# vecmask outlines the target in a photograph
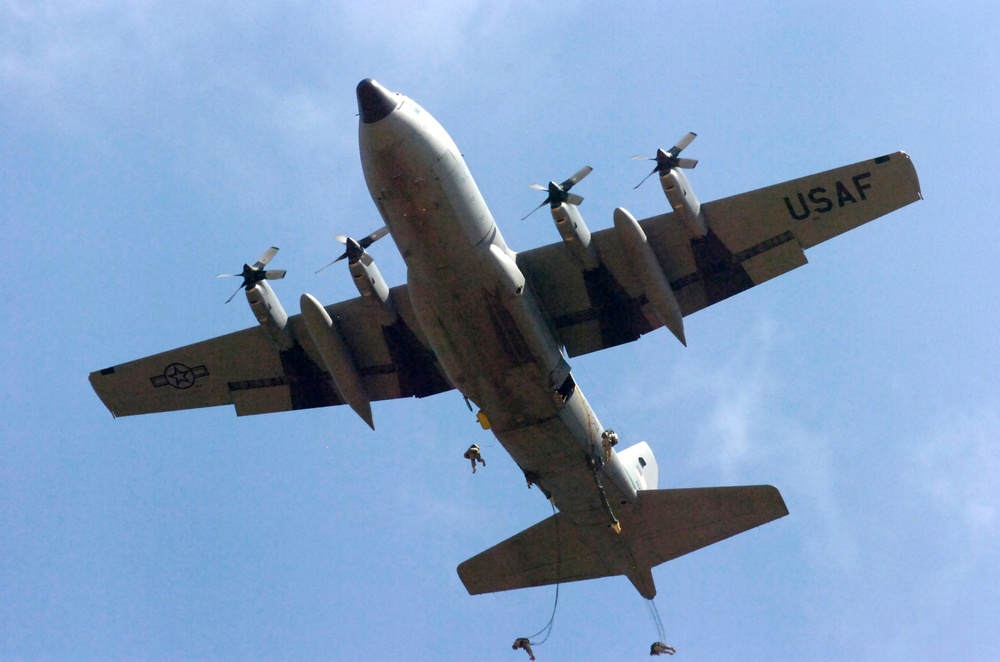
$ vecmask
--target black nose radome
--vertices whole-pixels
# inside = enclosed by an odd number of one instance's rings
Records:
[[[361,81],[357,87],[357,97],[361,122],[367,124],[375,123],[389,115],[395,108],[397,104],[396,96],[373,79],[369,78]]]

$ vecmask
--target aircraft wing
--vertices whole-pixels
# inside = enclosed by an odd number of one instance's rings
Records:
[[[692,239],[672,212],[639,221],[685,316],[807,263],[804,250],[922,198],[915,169],[907,153],[898,152],[707,203],[701,205],[709,230],[707,236]],[[584,270],[562,242],[519,253],[517,262],[553,323],[570,357],[632,341],[662,324],[649,308],[640,279],[628,263],[614,227],[591,234],[602,261],[597,269]]]
[[[93,372],[89,379],[96,392],[115,417],[232,404],[239,416],[343,404],[300,315],[289,317],[288,326],[295,343],[290,350],[278,350],[263,327],[258,326]],[[452,389],[437,364],[435,355],[412,329],[418,329],[404,285],[392,289],[399,316],[395,319],[380,306],[360,297],[325,307],[349,349],[370,399],[377,400],[428,395]]]

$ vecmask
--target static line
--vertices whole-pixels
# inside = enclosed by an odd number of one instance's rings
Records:
[[[551,634],[559,599],[560,580],[561,570],[561,543],[559,533],[559,529],[558,518],[555,522],[557,561],[556,577],[557,575],[555,598],[552,613],[546,626],[531,636],[527,637],[532,645],[541,645],[545,643]],[[539,641],[533,640],[538,636],[544,632],[545,636]],[[553,502],[549,502],[552,507],[553,515],[556,516],[556,510]]]

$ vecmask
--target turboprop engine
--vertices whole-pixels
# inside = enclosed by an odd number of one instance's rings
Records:
[[[242,276],[243,282],[225,303],[229,303],[241,289],[245,290],[247,300],[254,315],[276,348],[280,350],[290,350],[296,342],[287,328],[288,316],[267,280],[275,280],[284,278],[286,270],[263,270],[279,249],[271,246],[253,265],[245,264],[240,274],[218,274],[218,278]]]
[[[703,237],[707,232],[707,225],[704,217],[701,213],[700,204],[691,187],[682,169],[693,169],[698,163],[696,159],[679,158],[680,152],[690,144],[697,135],[691,131],[667,152],[658,148],[656,157],[650,158],[638,156],[632,158],[639,160],[655,160],[656,166],[635,188],[639,187],[652,174],[659,173],[661,186],[674,212],[687,229],[691,238]]]
[[[275,347],[282,351],[290,350],[294,346],[295,342],[287,327],[288,316],[270,285],[265,281],[261,281],[246,291],[246,297],[253,312],[260,325],[264,328]]]
[[[661,185],[674,212],[694,237],[703,237],[707,232],[707,226],[704,218],[700,212],[700,203],[693,191],[684,173],[678,169],[671,169],[660,177]]]
[[[339,257],[320,269],[316,273],[346,258],[354,282],[360,294],[369,301],[375,301],[391,311],[390,290],[374,260],[365,250],[376,241],[388,233],[388,227],[384,226],[358,241],[340,234],[335,238],[345,245],[345,252]]]
[[[591,234],[580,213],[578,207],[585,199],[581,196],[569,193],[570,189],[594,170],[589,166],[585,166],[568,179],[559,184],[550,180],[548,187],[533,183],[530,188],[549,192],[547,198],[522,220],[547,204],[551,206],[551,215],[558,231],[569,250],[585,269],[593,269],[599,265],[599,257],[595,247],[591,244]]]

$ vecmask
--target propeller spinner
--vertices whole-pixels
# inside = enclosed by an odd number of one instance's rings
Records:
[[[338,235],[334,238],[345,245],[345,252],[335,259],[315,272],[317,274],[332,265],[346,258],[350,264],[354,264],[359,260],[365,259],[368,254],[364,250],[389,233],[388,226],[384,226],[360,240],[355,240],[344,235]]]
[[[244,264],[241,274],[218,274],[217,278],[242,276],[243,281],[233,294],[227,299],[226,303],[229,303],[236,295],[240,289],[244,289],[248,290],[262,280],[275,280],[283,278],[287,274],[286,270],[265,270],[263,269],[279,250],[278,248],[272,246],[252,265],[248,264]]]
[[[656,157],[633,156],[633,160],[652,160],[656,162],[654,169],[641,181],[634,188],[638,188],[652,175],[658,173],[664,173],[674,168],[693,169],[698,163],[697,159],[679,158],[680,152],[684,149],[695,139],[697,134],[689,132],[674,146],[670,150],[666,151],[658,148]]]
[[[578,195],[569,193],[570,189],[594,170],[591,166],[585,166],[569,178],[559,184],[551,180],[547,187],[537,184],[530,185],[530,188],[537,190],[548,191],[548,195],[544,201],[521,220],[525,220],[536,211],[548,204],[553,208],[557,208],[560,204],[565,203],[574,205],[578,205],[583,202],[584,198]]]

